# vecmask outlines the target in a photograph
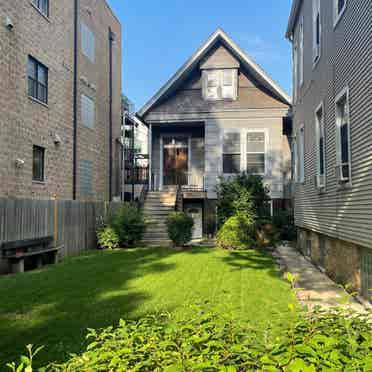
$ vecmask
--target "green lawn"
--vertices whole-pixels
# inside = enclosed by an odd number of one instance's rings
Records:
[[[289,287],[280,277],[271,258],[253,251],[228,253],[216,249],[198,248],[189,251],[177,252],[168,249],[148,248],[123,251],[97,252],[67,260],[61,264],[38,271],[0,278],[0,365],[19,356],[26,344],[47,345],[41,356],[41,363],[54,360],[63,361],[70,352],[78,352],[82,349],[87,328],[99,328],[118,323],[119,318],[134,318],[159,311],[171,311],[180,317],[193,310],[184,305],[207,300],[214,310],[230,314],[239,321],[271,322],[279,316],[284,317],[288,316],[288,304],[291,300]]]

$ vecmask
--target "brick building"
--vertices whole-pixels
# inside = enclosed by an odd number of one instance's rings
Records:
[[[84,200],[107,200],[120,194],[119,170],[121,123],[121,25],[104,0],[14,0],[16,1],[0,1],[0,196],[10,197],[75,199]]]

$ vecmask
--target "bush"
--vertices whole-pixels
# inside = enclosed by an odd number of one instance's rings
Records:
[[[145,223],[144,218],[142,212],[135,204],[129,203],[124,203],[122,207],[121,207],[108,218],[108,225],[115,231],[119,238],[120,244],[123,247],[128,247],[133,246],[137,242],[142,240],[143,235],[145,231]]]
[[[279,211],[272,217],[272,222],[277,229],[279,230],[280,234],[280,238],[283,240],[294,241],[296,238],[296,229],[294,225],[293,216],[291,212],[290,211],[282,210],[283,211]]]
[[[256,234],[257,246],[260,248],[274,247],[281,241],[280,232],[274,225],[271,220],[261,220],[256,223]]]
[[[111,249],[111,250],[119,247],[119,237],[115,230],[110,226],[107,226],[102,228],[97,231],[97,237],[99,246],[103,249]]]
[[[253,215],[256,217],[261,217],[267,213],[267,209],[263,208],[269,199],[268,192],[263,185],[262,177],[249,175],[245,174],[241,174],[227,180],[221,179],[217,189],[217,206],[218,226],[220,227],[225,223],[227,219],[239,213],[249,215]]]
[[[255,324],[243,324],[227,317],[196,307],[193,317],[175,320],[170,315],[164,314],[148,316],[138,320],[121,321],[117,328],[109,327],[100,331],[90,330],[88,337],[90,344],[84,354],[72,356],[68,362],[62,365],[52,365],[46,368],[46,372],[79,371],[208,371],[214,372],[223,371],[279,371],[297,372],[334,371],[371,371],[372,367],[371,353],[372,329],[370,315],[354,314],[340,310],[324,311],[317,309],[311,313],[300,312],[288,323],[282,325],[280,330],[267,328],[261,329]]]
[[[252,248],[255,244],[254,230],[254,220],[252,216],[243,215],[242,213],[237,215],[229,218],[217,233],[216,242],[217,247],[224,249],[231,250],[243,250]]]
[[[192,218],[183,212],[172,212],[168,217],[166,222],[168,231],[168,236],[175,246],[183,246],[190,242],[192,238],[192,233],[194,222]]]

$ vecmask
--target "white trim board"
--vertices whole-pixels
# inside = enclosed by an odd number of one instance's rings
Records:
[[[244,66],[252,71],[261,82],[271,91],[290,106],[291,104],[291,97],[249,56],[244,51],[221,29],[217,29],[207,41],[198,49],[194,55],[189,58],[186,62],[168,81],[138,112],[138,116],[142,117],[148,113],[151,108],[159,102],[159,100],[172,90],[177,84],[183,78],[194,68],[218,41],[223,41],[236,55]]]

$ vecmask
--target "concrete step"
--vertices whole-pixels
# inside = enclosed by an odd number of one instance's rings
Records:
[[[168,240],[161,240],[157,241],[154,240],[150,241],[142,241],[141,244],[145,247],[168,247],[172,246],[172,242]]]

